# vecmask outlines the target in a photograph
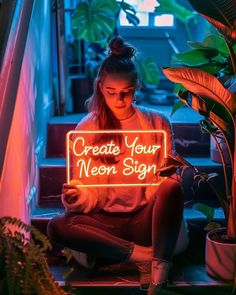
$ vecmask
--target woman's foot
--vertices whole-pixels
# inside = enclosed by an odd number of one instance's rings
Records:
[[[151,295],[158,294],[158,290],[159,292],[163,287],[167,285],[168,279],[169,274],[172,267],[172,263],[164,260],[154,259],[152,260],[151,269],[151,276],[150,283],[148,291],[148,295]]]
[[[152,254],[152,247],[146,247],[138,245],[135,244],[133,248],[132,254],[130,255],[129,260],[131,262],[137,263],[147,261],[151,261],[153,255]]]

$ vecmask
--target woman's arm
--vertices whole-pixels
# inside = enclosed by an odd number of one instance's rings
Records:
[[[93,184],[99,183],[99,176],[94,176],[86,177],[79,172],[79,168],[77,165],[78,159],[86,163],[90,160],[93,166],[93,162],[88,155],[84,155],[77,157],[71,152],[72,156],[72,180],[68,183],[63,185],[62,196],[62,202],[65,208],[69,211],[87,213],[93,210],[97,210],[101,208],[104,204],[105,198],[106,197],[104,189],[100,189],[99,187],[81,187],[78,185]],[[92,119],[91,114],[89,114],[77,125],[76,130],[96,130],[94,122]],[[71,143],[71,147],[73,147],[73,144],[76,138],[76,135],[73,135]]]

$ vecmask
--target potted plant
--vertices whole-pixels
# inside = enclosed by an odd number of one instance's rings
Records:
[[[219,149],[222,160],[225,178],[225,198],[221,198],[221,205],[224,205],[227,228],[210,231],[207,236],[206,251],[206,269],[209,274],[215,277],[230,280],[236,280],[236,181],[236,96],[234,87],[236,79],[236,60],[234,48],[236,41],[236,27],[235,23],[236,17],[236,6],[234,0],[228,0],[224,1],[214,0],[203,1],[195,0],[189,0],[194,9],[198,12],[219,31],[224,39],[228,49],[229,55],[229,63],[228,67],[232,69],[232,75],[222,77],[213,75],[202,69],[186,67],[174,68],[167,68],[163,69],[164,74],[173,82],[182,84],[186,90],[179,90],[178,95],[179,99],[185,104],[196,110],[211,121],[204,121],[205,129],[213,135],[215,125],[221,132],[226,144],[229,155],[230,163],[228,171],[223,153],[216,133],[215,136],[216,144]]]
[[[227,77],[234,75],[230,60],[230,55],[224,38],[219,35],[215,33],[206,36],[202,42],[196,42],[188,41],[188,44],[191,49],[182,53],[173,54],[172,59],[172,64],[176,66],[180,66],[195,68],[200,69],[213,75],[219,78],[222,82],[227,81]],[[219,140],[218,141],[225,156],[226,163],[229,164],[230,162],[227,146],[222,135],[220,131],[216,129],[215,132]],[[210,147],[211,155],[211,159],[216,162],[221,162],[220,154],[215,142],[213,136],[211,136],[211,149]],[[234,50],[236,53],[236,46]],[[177,92],[179,89],[177,87]]]
[[[138,104],[143,99],[153,104],[162,103],[163,97],[160,97],[160,92],[158,88],[160,81],[160,71],[157,65],[154,60],[151,56],[144,58],[138,57],[135,62],[136,62],[140,84],[140,88],[136,93],[137,100]],[[166,95],[164,98],[165,102],[166,100]]]
[[[34,227],[26,224],[19,219],[11,217],[2,217],[0,220],[0,294],[9,295],[28,295],[32,294],[45,295],[64,295],[69,294],[62,289],[55,280],[49,269],[46,259],[46,250],[51,249],[51,245],[46,236],[45,236]]]

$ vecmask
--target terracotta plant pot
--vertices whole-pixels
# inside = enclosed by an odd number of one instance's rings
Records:
[[[236,274],[236,243],[229,243],[222,241],[222,242],[214,240],[215,234],[221,235],[226,234],[226,228],[218,228],[220,229],[213,230],[208,233],[206,239],[206,250],[205,254],[206,270],[209,275],[217,279],[231,281],[233,281]]]

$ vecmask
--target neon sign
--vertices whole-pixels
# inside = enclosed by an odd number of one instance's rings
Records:
[[[167,157],[167,135],[165,130],[108,130],[90,131],[74,130],[68,132],[66,140],[67,164],[67,180],[68,184],[72,179],[77,179],[81,181],[81,187],[93,187],[104,186],[108,187],[117,186],[138,186],[159,185],[156,174],[162,158]],[[117,140],[118,136],[120,140]]]

